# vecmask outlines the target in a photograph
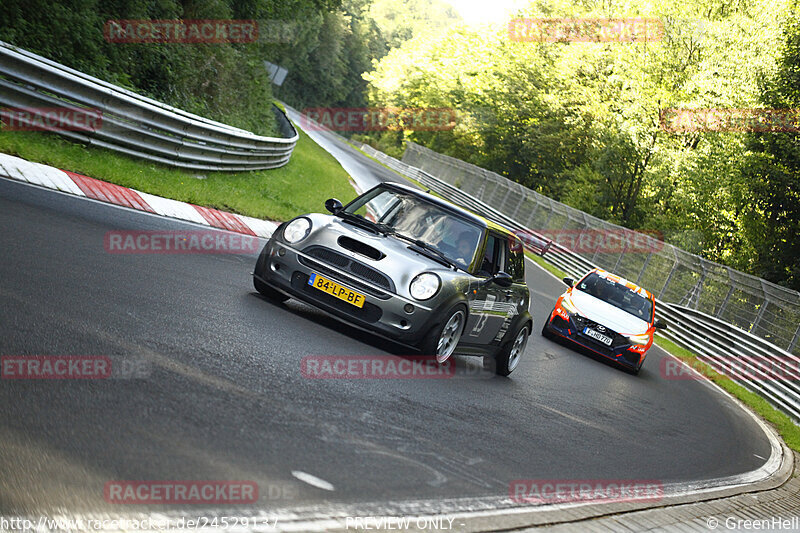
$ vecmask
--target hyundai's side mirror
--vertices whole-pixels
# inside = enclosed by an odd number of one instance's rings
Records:
[[[656,329],[660,329],[664,330],[668,329],[667,323],[663,321],[659,318],[656,318],[654,322],[654,326]]]
[[[566,277],[562,280],[567,286],[572,287],[575,285],[575,281],[573,278],[569,277]]]
[[[506,288],[510,287],[513,283],[513,279],[511,275],[503,271],[500,271],[491,278],[494,283],[501,287]]]
[[[325,208],[330,212],[335,215],[339,213],[343,209],[343,205],[337,198],[332,198],[325,201]]]

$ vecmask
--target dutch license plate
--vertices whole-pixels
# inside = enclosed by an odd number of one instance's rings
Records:
[[[315,288],[338,298],[359,308],[362,308],[366,298],[363,295],[342,286],[337,283],[317,274],[312,274],[309,278],[308,284]]]
[[[583,331],[584,334],[597,340],[609,346],[612,344],[612,338],[587,327]]]

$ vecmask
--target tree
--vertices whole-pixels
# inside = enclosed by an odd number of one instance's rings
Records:
[[[742,170],[751,198],[747,229],[756,247],[756,268],[760,275],[771,281],[800,290],[800,238],[800,137],[800,118],[797,111],[800,107],[800,18],[796,15],[786,23],[785,36],[777,73],[763,88],[762,101],[767,108],[778,110],[794,110],[794,123],[783,123],[782,127],[789,127],[790,132],[754,132],[749,136],[748,145],[751,152],[746,159]]]

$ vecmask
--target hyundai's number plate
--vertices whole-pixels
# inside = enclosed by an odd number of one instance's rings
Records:
[[[337,283],[317,274],[312,274],[309,278],[308,284],[317,289],[334,296],[359,308],[363,307],[365,300],[363,295],[342,286]]]
[[[584,335],[591,337],[609,346],[612,344],[612,338],[594,330],[586,326],[583,331]]]

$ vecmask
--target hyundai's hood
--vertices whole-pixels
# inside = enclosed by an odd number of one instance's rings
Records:
[[[649,323],[614,306],[577,289],[572,289],[570,299],[581,315],[593,321],[603,325],[620,334],[628,336],[646,333],[649,328]]]

